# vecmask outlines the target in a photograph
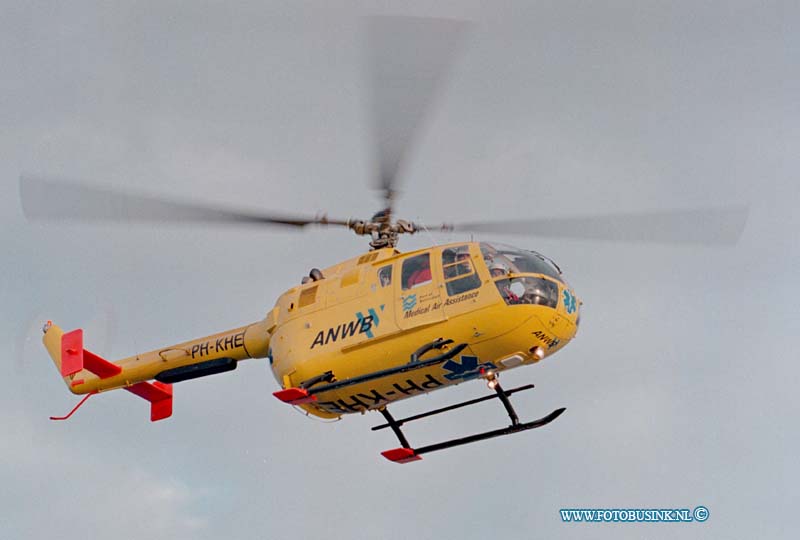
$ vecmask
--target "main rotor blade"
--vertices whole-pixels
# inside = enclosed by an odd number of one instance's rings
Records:
[[[152,196],[128,194],[109,189],[26,175],[20,178],[20,192],[23,211],[27,218],[33,220],[63,220],[131,222],[207,222],[237,224],[264,224],[297,227],[303,227],[310,224],[347,225],[347,220],[331,220],[324,216],[312,217],[285,216],[220,208],[197,203],[176,202]]]
[[[372,121],[376,148],[378,172],[377,186],[383,193],[387,209],[391,212],[399,172],[422,122],[462,42],[469,24],[464,21],[426,18],[390,16],[367,18],[367,47]]]
[[[445,230],[488,233],[519,234],[557,238],[571,238],[634,242],[719,245],[733,245],[739,240],[747,220],[749,209],[745,206],[724,207],[652,212],[632,214],[618,214],[584,217],[548,218],[491,222],[475,222],[444,226]]]

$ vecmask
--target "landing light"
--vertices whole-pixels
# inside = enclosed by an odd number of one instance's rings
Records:
[[[543,359],[545,355],[545,351],[542,347],[536,346],[535,345],[530,351],[537,360],[539,360]]]
[[[498,377],[497,376],[493,371],[489,371],[486,376],[488,388],[494,390],[497,386],[499,383]]]

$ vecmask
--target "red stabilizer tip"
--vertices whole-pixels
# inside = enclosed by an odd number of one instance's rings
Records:
[[[420,460],[423,458],[417,455],[413,449],[409,448],[397,448],[389,450],[380,453],[388,460],[398,463],[407,463]]]
[[[62,335],[61,344],[61,374],[63,378],[81,371],[84,367],[83,344],[83,338],[82,329],[77,329]]]
[[[171,384],[156,381],[151,384],[162,391],[162,398],[156,400],[151,403],[151,421],[153,422],[168,418],[172,415],[173,409],[173,395],[172,384]]]
[[[298,405],[312,402],[317,400],[316,396],[309,395],[307,390],[300,388],[293,387],[272,393],[275,397],[284,402],[293,405]]]
[[[155,422],[170,417],[172,414],[173,396],[172,385],[159,382],[155,382],[151,384],[146,382],[140,382],[124,389],[150,402],[151,404],[151,421]]]

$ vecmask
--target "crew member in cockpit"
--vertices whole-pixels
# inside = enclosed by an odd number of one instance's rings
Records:
[[[507,266],[503,263],[498,261],[499,262],[494,262],[490,264],[489,268],[492,278],[497,278],[509,275],[509,270]]]
[[[446,286],[447,292],[449,296],[457,295],[477,288],[481,286],[481,281],[473,268],[470,255],[469,246],[463,245],[454,250],[450,249],[443,252],[444,276],[447,281]]]
[[[489,269],[492,278],[495,279],[498,290],[505,299],[507,303],[519,303],[519,297],[510,289],[509,270],[508,268],[503,262],[497,261],[490,264]]]

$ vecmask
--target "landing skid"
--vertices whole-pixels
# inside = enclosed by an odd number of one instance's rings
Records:
[[[391,461],[398,463],[406,463],[421,460],[421,455],[432,452],[506,435],[537,428],[550,423],[562,414],[567,409],[561,408],[555,410],[545,417],[526,423],[521,423],[509,399],[510,395],[517,392],[532,389],[532,384],[505,391],[494,378],[494,386],[495,394],[459,403],[398,420],[395,420],[386,408],[379,409],[388,423],[372,427],[373,431],[390,427],[399,439],[401,447],[382,452],[383,456]],[[402,431],[400,426],[412,421],[472,405],[496,398],[501,400],[512,424],[504,428],[483,432],[455,439],[416,448],[412,448]]]

